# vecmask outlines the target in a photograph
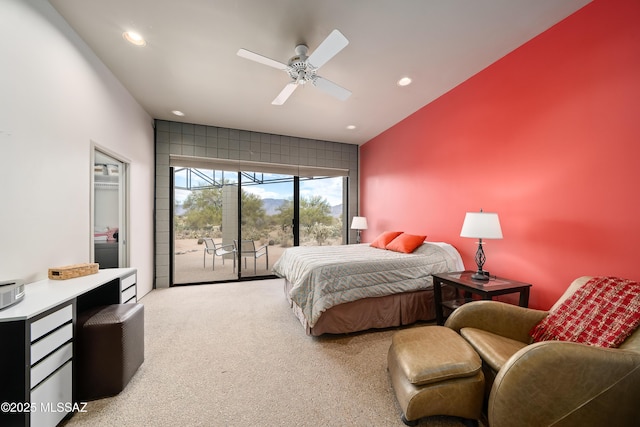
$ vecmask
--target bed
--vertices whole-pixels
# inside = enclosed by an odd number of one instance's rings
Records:
[[[452,245],[440,242],[424,242],[413,252],[408,254],[375,248],[367,244],[288,248],[274,265],[273,272],[284,279],[284,289],[287,301],[308,335],[317,336],[327,333],[342,334],[376,328],[387,328],[435,319],[435,309],[431,273],[465,270],[460,255]],[[455,291],[444,287],[443,298],[452,298]]]

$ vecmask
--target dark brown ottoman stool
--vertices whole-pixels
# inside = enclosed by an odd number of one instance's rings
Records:
[[[74,360],[77,364],[77,399],[82,400],[91,400],[115,395],[122,391],[126,386],[144,360],[144,308],[142,304],[130,303],[105,306],[80,314],[77,321],[77,356]]]
[[[403,412],[402,421],[408,425],[415,425],[421,417],[444,415],[464,418],[467,424],[476,425],[481,416],[484,387],[484,376],[481,369],[481,359],[469,344],[453,330],[440,326],[425,326],[403,330],[394,334],[388,354],[388,369],[397,400]]]

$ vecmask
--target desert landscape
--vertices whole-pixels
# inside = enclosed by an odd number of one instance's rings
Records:
[[[174,247],[174,284],[180,284],[235,280],[237,279],[237,274],[233,268],[234,264],[230,254],[223,262],[222,257],[215,256],[215,270],[213,266],[213,254],[205,254],[205,245],[198,238],[190,238],[186,239],[176,239]],[[256,265],[256,271],[254,275],[253,261],[252,257],[246,259],[246,269],[245,266],[245,259],[242,259],[241,273],[243,277],[261,276],[273,274],[271,270],[272,266],[279,258],[285,249],[279,245],[269,245],[268,250],[269,265],[266,269],[266,256],[258,257]],[[222,243],[222,239],[213,239],[218,243]],[[255,246],[260,246],[258,241]]]

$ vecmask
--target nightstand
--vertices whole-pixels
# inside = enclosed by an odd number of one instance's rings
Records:
[[[533,285],[517,281],[493,276],[487,281],[472,280],[471,276],[475,271],[462,271],[464,272],[441,273],[433,274],[434,297],[436,316],[436,321],[439,326],[444,324],[444,318],[443,307],[453,311],[461,305],[472,300],[472,294],[478,295],[484,300],[490,300],[495,296],[514,293],[519,293],[519,304],[522,308],[528,306],[530,287]],[[463,298],[447,301],[442,301],[442,296],[441,287],[445,285],[450,286],[463,291]]]

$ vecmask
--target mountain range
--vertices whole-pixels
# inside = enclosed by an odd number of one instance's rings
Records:
[[[267,215],[274,215],[279,213],[278,208],[287,201],[284,199],[280,199],[264,198],[263,201],[263,205],[265,209]],[[336,217],[340,217],[342,214],[342,204],[331,207],[331,216]],[[184,215],[186,211],[181,204],[176,204],[175,209],[176,215]]]
[[[263,206],[268,216],[269,215],[274,215],[279,213],[277,209],[285,203],[286,199],[280,199],[264,198],[263,201]],[[342,204],[331,207],[331,216],[336,217],[340,217],[342,214]]]

